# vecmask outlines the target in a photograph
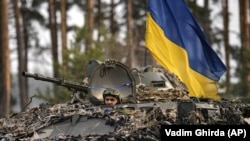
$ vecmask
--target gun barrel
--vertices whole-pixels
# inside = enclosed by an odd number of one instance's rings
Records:
[[[88,86],[85,85],[81,83],[77,82],[76,82],[65,80],[62,78],[55,78],[49,77],[36,73],[33,74],[28,72],[22,72],[22,75],[25,77],[29,77],[34,78],[34,79],[43,81],[50,82],[54,83],[67,88],[72,91],[81,91],[87,93],[88,91]]]
[[[59,78],[55,78],[49,77],[39,74],[36,73],[34,74],[27,72],[22,72],[22,75],[26,77],[30,77],[36,79],[37,80],[46,81],[59,84],[60,83]]]

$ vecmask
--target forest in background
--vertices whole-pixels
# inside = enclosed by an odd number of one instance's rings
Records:
[[[11,111],[11,107],[15,104],[12,91],[13,86],[18,86],[18,93],[20,100],[20,107],[24,108],[28,102],[30,94],[28,93],[29,85],[27,78],[22,77],[21,73],[29,70],[31,63],[35,69],[35,65],[50,66],[52,67],[51,77],[61,77],[78,82],[86,76],[84,69],[89,60],[95,59],[103,61],[108,58],[117,60],[125,64],[131,68],[146,65],[157,65],[148,52],[146,55],[145,38],[145,27],[147,4],[147,0],[53,0],[1,0],[0,5],[0,57],[0,95],[1,109],[0,117],[8,115]],[[239,19],[231,19],[229,8],[229,0],[202,0],[202,6],[198,4],[198,0],[185,0],[194,16],[201,26],[209,42],[225,63],[228,69],[225,75],[225,79],[221,80],[218,87],[225,90],[220,94],[226,97],[242,97],[249,100],[250,94],[250,73],[249,69],[250,65],[250,41],[249,37],[250,32],[249,17],[250,5],[248,0],[235,0],[238,4]],[[48,88],[45,92],[37,91],[38,95],[43,99],[51,103],[59,103],[69,100],[70,96],[68,90],[57,88],[52,90]],[[83,26],[69,25],[70,16],[67,12],[76,6],[82,13],[84,24]],[[239,45],[230,44],[230,34],[235,31],[229,30],[229,25],[233,20],[239,20],[239,27],[234,27],[239,29],[239,33],[235,33],[240,41]],[[18,66],[16,69],[18,78],[16,82],[12,80],[13,76],[10,65],[13,60],[10,57],[13,52],[16,52]],[[49,31],[50,43],[41,43],[41,38],[37,28],[37,24],[41,29]],[[211,5],[216,5],[218,13],[216,17],[211,17],[212,9]],[[216,20],[222,20],[222,28],[211,25]],[[68,40],[68,33],[73,33],[73,40]],[[231,68],[231,62],[236,62],[237,68]],[[232,78],[238,78],[237,83],[232,83]],[[38,71],[42,67],[37,67]]]

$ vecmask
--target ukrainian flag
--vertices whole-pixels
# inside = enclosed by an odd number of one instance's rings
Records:
[[[209,44],[200,27],[194,18],[183,0],[148,0],[148,9],[146,27],[146,46],[150,51],[157,62],[166,69],[176,74],[187,86],[189,90],[189,96],[192,96],[202,98],[206,98],[219,99],[217,83],[226,70],[226,67]]]

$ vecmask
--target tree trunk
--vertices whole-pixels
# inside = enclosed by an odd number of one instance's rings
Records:
[[[114,0],[111,0],[110,8],[111,6],[110,10],[111,8],[110,13],[110,26],[111,24],[110,29],[112,34],[114,35],[116,33],[116,29],[115,18],[114,20],[115,16],[114,18],[115,13],[114,15],[115,11],[115,5]]]
[[[67,22],[66,18],[67,20],[66,7],[66,0],[61,0],[61,33],[62,49],[62,62],[63,72],[67,72],[67,66],[66,61],[68,57],[67,54]]]
[[[55,0],[49,0],[49,24],[51,37],[51,41],[52,55],[53,69],[54,77],[59,77],[59,73],[58,69],[59,71],[58,65],[59,67],[58,54],[58,45],[57,40],[58,42],[57,37],[57,30],[56,13]]]
[[[197,0],[193,0],[193,6],[194,4],[193,13],[194,17],[198,18],[198,13],[196,12],[198,12],[197,8],[198,10],[197,5]]]
[[[210,24],[211,26],[210,15],[209,4],[209,0],[205,0],[204,3],[204,16],[203,14],[204,18],[203,16],[204,20],[204,25],[203,29],[204,27],[204,32],[206,36],[206,39],[207,37],[209,43],[213,42],[211,40],[211,31]]]
[[[3,117],[8,115],[10,111],[10,107],[11,91],[11,85],[10,62],[10,58],[9,53],[10,55],[9,46],[9,42],[8,23],[8,0],[1,0],[0,3],[0,47],[0,104],[1,102],[0,111],[0,117]]]
[[[133,34],[133,22],[132,18],[133,20],[132,13],[132,0],[127,0],[127,40],[128,52],[129,50],[128,55],[128,62],[127,60],[128,67],[132,68],[135,67],[134,60],[135,62],[134,55],[134,50],[132,34]]]
[[[223,22],[224,26],[223,34],[225,47],[226,63],[227,68],[226,77],[226,94],[230,94],[231,93],[230,78],[230,53],[229,36],[229,18],[228,5],[229,7],[228,2],[228,0],[223,0],[225,1],[222,1],[223,18]]]
[[[19,4],[19,0],[13,0],[14,8],[15,19],[16,35],[17,44],[18,52],[18,74],[19,92],[21,106],[21,110],[22,109],[27,105],[28,101],[27,81],[27,79],[26,78],[22,76],[22,72],[25,71],[27,71],[27,63],[25,58],[27,57],[26,54],[26,50],[24,44],[24,38],[23,34],[21,30],[20,19],[20,9],[18,5]]]
[[[88,49],[92,46],[93,38],[92,40],[94,25],[94,1],[92,0],[87,0],[87,18],[86,20],[87,24],[88,38],[86,40],[85,48],[86,50],[84,51],[88,51]]]
[[[23,12],[21,13],[22,17],[22,23],[23,23],[22,25],[23,29],[22,34],[23,32],[23,35],[22,39],[23,37],[24,48],[22,48],[26,51],[22,52],[26,55],[23,56],[24,58],[23,57],[24,61],[24,65],[25,71],[28,67],[28,56],[29,40],[29,35],[28,28],[30,24],[29,21],[29,16],[28,18],[29,14],[27,12]],[[26,5],[27,4],[26,0],[23,0],[21,1],[22,5],[22,9],[26,9],[27,8]],[[27,86],[24,86],[28,88],[28,81],[26,81],[25,85]],[[28,96],[28,93],[27,94]]]
[[[98,13],[97,11],[98,15],[97,13],[98,19],[97,17],[98,29],[98,39],[97,39],[99,43],[101,41],[101,37],[102,23],[102,19],[103,21],[102,16],[103,18],[102,13],[102,4],[101,0],[98,0],[98,7],[97,5],[98,9],[97,7]]]
[[[239,0],[239,5],[240,13],[239,11],[240,22],[241,44],[242,42],[241,55],[242,69],[241,76],[243,87],[242,89],[244,96],[250,96],[250,70],[249,72],[250,66],[250,61],[248,55],[250,51],[249,38],[249,29],[248,16],[249,18],[248,12],[248,8],[249,0]]]

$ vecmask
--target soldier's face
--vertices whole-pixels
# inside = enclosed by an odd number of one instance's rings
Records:
[[[117,104],[118,101],[115,97],[111,96],[106,96],[104,100],[105,100],[105,104],[108,105],[113,105]]]

